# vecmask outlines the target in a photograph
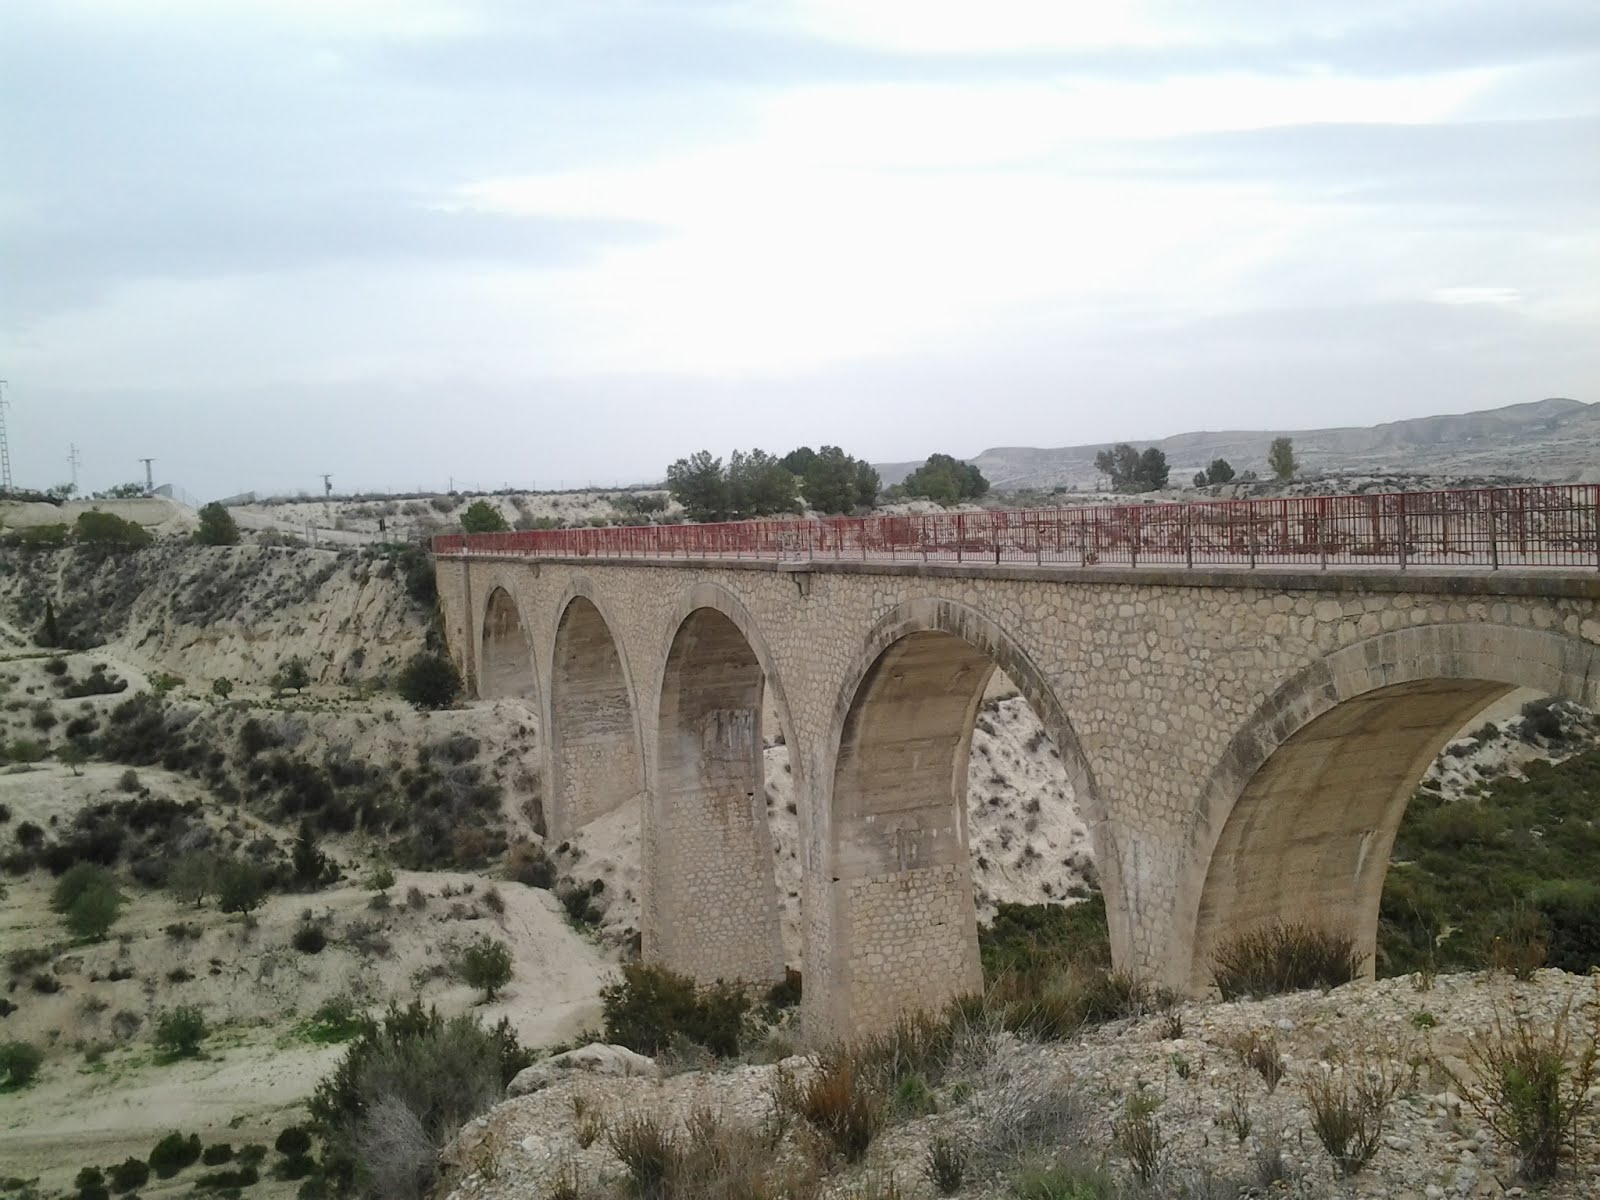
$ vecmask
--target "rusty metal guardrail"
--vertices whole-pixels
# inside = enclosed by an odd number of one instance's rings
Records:
[[[1341,566],[1452,567],[1568,567],[1600,570],[1600,485],[1578,484],[1527,487],[1206,502],[1115,505],[805,520],[756,520],[707,524],[650,525],[437,536],[435,554],[579,558],[905,561],[1080,566],[1106,565],[1188,567],[1289,565],[1324,569]]]

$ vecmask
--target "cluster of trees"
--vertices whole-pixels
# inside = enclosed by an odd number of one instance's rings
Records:
[[[1109,478],[1112,488],[1119,492],[1142,493],[1161,489],[1167,486],[1170,470],[1166,455],[1156,447],[1148,447],[1142,453],[1127,443],[1121,443],[1109,450],[1098,452],[1095,461],[1096,469]]]
[[[990,485],[977,467],[942,453],[930,455],[923,465],[909,475],[900,486],[902,494],[910,498],[924,498],[933,500],[947,506],[978,499],[988,492]]]
[[[1207,469],[1197,473],[1194,477],[1194,486],[1203,487],[1231,482],[1237,476],[1234,470],[1227,460],[1219,457],[1213,460]]]
[[[671,464],[667,471],[668,490],[692,521],[717,521],[756,518],[800,511],[803,504],[823,513],[840,514],[875,505],[882,480],[868,462],[851,457],[837,446],[823,446],[820,451],[804,446],[778,458],[759,449],[733,452],[726,464],[705,449]]]

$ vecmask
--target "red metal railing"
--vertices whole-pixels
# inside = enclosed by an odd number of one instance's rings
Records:
[[[435,537],[435,554],[632,558],[749,558],[783,561],[843,560],[1134,566],[1287,565],[1328,568],[1341,566],[1584,567],[1600,570],[1600,485],[1586,484],[1193,503],[1138,504],[817,520],[759,520],[725,523],[570,529]]]

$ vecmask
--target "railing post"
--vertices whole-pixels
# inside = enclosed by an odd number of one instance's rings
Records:
[[[1249,569],[1254,570],[1257,565],[1257,528],[1253,513],[1247,511],[1246,515],[1249,561]]]
[[[1130,511],[1129,531],[1130,545],[1130,566],[1136,568],[1138,565],[1138,559],[1141,540],[1141,531],[1140,510],[1136,508]]]
[[[1408,562],[1408,540],[1409,534],[1406,503],[1406,494],[1402,492],[1397,495],[1397,529],[1399,565],[1402,570],[1406,569]]]
[[[1192,570],[1194,565],[1193,526],[1193,506],[1185,505],[1183,512],[1183,523],[1185,547],[1186,567]]]
[[[958,563],[964,561],[964,520],[962,514],[958,513],[956,516],[956,537],[958,556]]]
[[[1596,570],[1600,572],[1600,484],[1593,485],[1592,524],[1592,530],[1594,537]]]
[[[1488,519],[1491,566],[1493,570],[1499,570],[1498,536],[1496,514],[1496,500],[1497,492],[1491,490],[1488,494]]]
[[[1326,571],[1328,564],[1328,543],[1325,528],[1325,522],[1326,500],[1319,497],[1316,501],[1315,517],[1316,525],[1316,535],[1319,547],[1320,570]]]

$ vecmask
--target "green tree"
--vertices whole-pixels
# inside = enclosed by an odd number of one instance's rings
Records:
[[[170,869],[167,878],[167,886],[177,899],[185,903],[193,902],[196,907],[201,907],[205,899],[217,889],[218,862],[213,854],[203,851],[192,851],[179,858]]]
[[[702,522],[724,520],[729,510],[729,484],[721,459],[713,457],[709,451],[702,450],[685,459],[679,459],[667,468],[667,484],[669,493],[683,508],[691,521]]]
[[[234,686],[231,680],[226,677],[219,677],[212,682],[211,691],[214,696],[225,700],[230,696]]]
[[[461,952],[460,969],[462,979],[471,986],[483,990],[485,1002],[492,1002],[501,988],[512,979],[513,969],[510,949],[506,944],[483,935]]]
[[[468,534],[506,532],[510,527],[500,512],[484,500],[477,500],[466,509],[461,518],[461,527]]]
[[[1096,455],[1095,464],[1097,471],[1107,476],[1112,490],[1119,491],[1132,490],[1137,482],[1140,462],[1139,452],[1127,443],[1120,443],[1110,449],[1101,451]]]
[[[731,454],[727,471],[729,513],[736,518],[764,517],[780,513],[793,512],[799,508],[798,479],[774,457],[758,448],[746,454],[737,450]]]
[[[1287,480],[1293,477],[1297,469],[1292,440],[1287,437],[1277,437],[1271,444],[1268,457],[1269,466],[1278,480]]]
[[[239,529],[231,514],[220,502],[211,502],[199,509],[199,526],[195,536],[197,543],[213,546],[229,546],[239,544],[241,536]]]
[[[143,497],[148,493],[144,484],[137,482],[127,482],[91,495],[90,500],[105,500],[134,499]]]
[[[41,627],[34,640],[37,645],[49,648],[61,647],[62,643],[57,620],[52,601],[48,597],[45,602],[45,615]]]
[[[219,905],[222,911],[232,913],[248,913],[261,905],[265,898],[265,883],[260,869],[253,864],[242,860],[234,860],[222,864],[217,873],[216,887]]]
[[[811,454],[810,445],[802,450],[811,457],[801,484],[806,504],[821,512],[844,514],[877,502],[878,475],[867,462],[854,458],[836,446],[822,446],[821,453]],[[796,450],[790,457],[803,452]]]
[[[815,450],[808,446],[802,446],[788,453],[780,460],[780,464],[798,478],[804,478],[816,461],[818,456]]]
[[[138,549],[151,545],[153,538],[149,531],[136,522],[125,520],[112,513],[90,511],[79,514],[75,526],[75,537],[80,544],[109,552],[118,552]]]
[[[95,863],[80,861],[68,868],[58,879],[52,891],[50,902],[51,910],[59,914],[66,914],[82,895],[92,890],[103,888],[115,890],[115,879],[105,868]]]
[[[69,931],[76,937],[93,941],[103,940],[120,915],[125,897],[108,882],[91,887],[77,896],[65,913],[65,923]]]
[[[1139,491],[1159,490],[1167,486],[1170,470],[1165,453],[1154,447],[1149,447],[1140,455],[1138,473]]]
[[[400,674],[396,686],[401,697],[419,709],[440,709],[450,707],[462,689],[461,677],[454,664],[448,657],[434,653],[422,652],[414,656]]]
[[[1223,484],[1232,481],[1236,474],[1230,463],[1225,459],[1219,457],[1213,460],[1209,467],[1195,476],[1195,487]]]
[[[980,498],[989,491],[989,484],[977,467],[960,461],[947,454],[935,453],[907,477],[902,486],[905,496],[927,498],[947,506]]]
[[[298,693],[311,683],[308,669],[304,661],[298,657],[293,657],[283,664],[280,669],[272,678],[272,684],[276,692],[292,690]]]
[[[74,776],[80,776],[82,767],[88,760],[89,756],[87,751],[79,742],[69,741],[59,747],[56,751],[56,757],[58,761],[69,768]]]
[[[325,854],[318,847],[315,833],[309,818],[302,818],[291,851],[291,864],[296,884],[305,889],[314,889],[328,880],[336,871]]]

